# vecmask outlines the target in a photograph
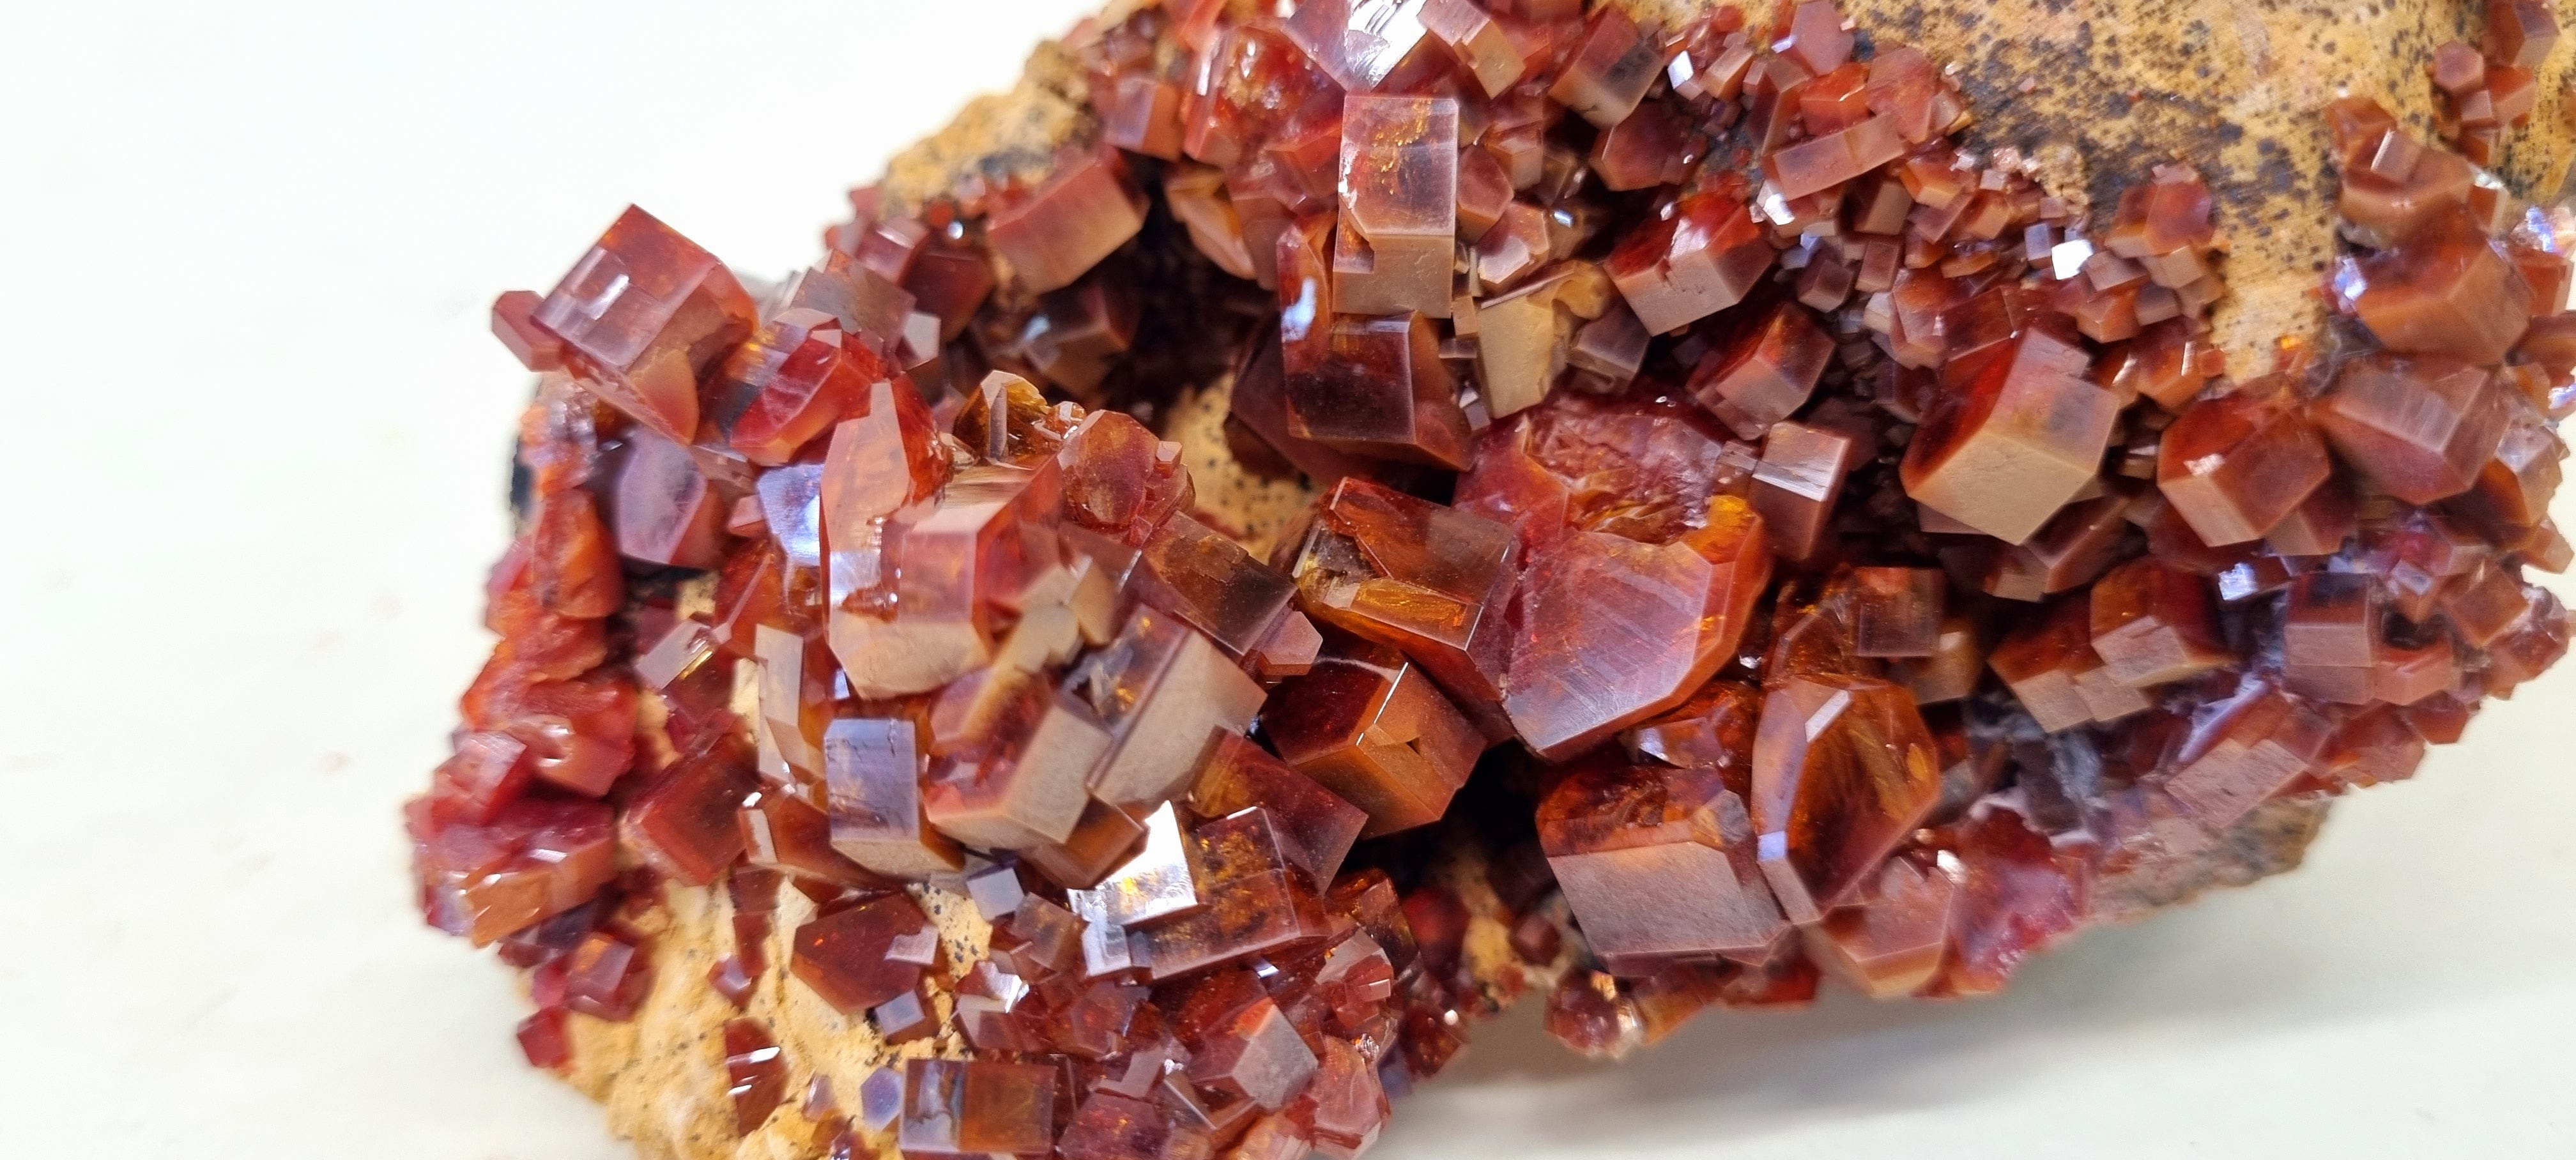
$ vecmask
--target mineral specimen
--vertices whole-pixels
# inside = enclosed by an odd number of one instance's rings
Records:
[[[1454,1057],[1474,1017],[1542,989],[1549,1031],[1586,1055],[1618,1055],[1709,1006],[1802,1003],[1825,976],[1879,998],[1992,992],[2028,954],[2120,909],[2116,893],[2345,789],[2393,780],[2567,650],[2568,612],[2524,573],[2570,563],[2548,514],[2576,394],[2566,206],[2523,206],[2482,164],[2534,97],[2558,27],[2546,4],[2491,2],[2483,41],[2433,53],[2448,150],[2363,97],[2326,108],[2347,252],[2317,288],[2331,332],[2285,336],[2272,366],[2230,365],[2212,318],[2226,292],[2220,190],[2176,162],[2093,176],[2088,215],[2014,149],[1959,143],[1973,116],[1953,70],[1819,0],[1647,20],[1648,9],[1560,0],[1315,0],[1278,8],[1175,0],[1123,7],[1060,47],[1048,99],[1089,101],[1064,136],[919,186],[860,189],[824,260],[766,294],[642,209],[627,209],[551,292],[501,294],[491,329],[541,381],[521,425],[518,531],[486,592],[496,650],[465,696],[451,754],[405,811],[424,916],[530,971],[529,1061],[576,1073],[614,1022],[704,983],[724,999],[702,1045],[736,1135],[798,1135],[762,1154],[1349,1158],[1376,1140],[1393,1095]],[[1309,507],[1286,522],[1240,500],[1304,476]],[[837,1035],[873,1070],[833,1074],[813,1035]],[[730,936],[679,972],[692,915]]]

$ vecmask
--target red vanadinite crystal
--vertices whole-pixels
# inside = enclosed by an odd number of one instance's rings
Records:
[[[585,385],[637,422],[675,441],[692,441],[699,427],[699,377],[750,333],[755,307],[732,274],[715,258],[640,209],[631,206],[531,313],[533,327],[562,341],[564,360],[581,374]]]
[[[1550,1034],[1586,1056],[1618,1056],[1711,1007],[1802,1004],[1826,977],[1875,997],[1990,993],[2032,952],[2251,850],[2266,854],[2328,795],[2410,776],[2427,752],[2568,651],[2569,612],[2523,574],[2576,556],[2549,517],[2576,390],[2565,206],[2527,207],[2483,167],[2535,109],[2557,20],[2535,0],[2491,0],[2482,41],[2432,49],[2435,142],[2358,96],[2324,108],[2344,249],[2315,299],[2339,317],[2240,366],[2241,319],[2216,320],[2242,183],[2150,161],[2080,203],[2038,185],[2032,157],[1951,139],[1975,119],[1953,68],[1816,0],[1666,17],[1575,0],[1317,0],[1283,7],[1182,0],[1126,7],[1049,51],[1048,99],[1088,99],[1070,142],[982,159],[928,197],[905,180],[855,190],[820,262],[755,297],[716,257],[630,207],[549,293],[500,294],[489,325],[539,384],[519,428],[516,534],[486,586],[493,655],[458,704],[463,725],[405,818],[424,918],[530,972],[524,1056],[568,1072],[582,1018],[627,1021],[702,983],[733,1006],[718,1046],[736,1132],[831,1156],[1057,1155],[1074,1160],[1349,1160],[1380,1135],[1390,1098],[1456,1056],[1474,1019],[1537,987]],[[826,1077],[805,1017],[867,1022],[873,1070]],[[701,951],[660,904],[730,924],[730,944]],[[1265,505],[1304,478],[1311,505],[1283,524]]]
[[[922,964],[896,957],[889,952],[896,942],[916,935],[929,927],[929,920],[911,900],[897,893],[818,917],[795,931],[790,968],[795,976],[843,1013],[856,1014],[908,991],[920,979]]]

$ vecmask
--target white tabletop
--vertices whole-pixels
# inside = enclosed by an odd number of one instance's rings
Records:
[[[1069,22],[1078,2],[537,3],[180,5],[18,5],[0,18],[0,401],[0,489],[20,512],[0,563],[12,654],[0,666],[0,871],[16,882],[0,912],[0,1157],[622,1157],[584,1099],[520,1062],[510,1034],[520,1004],[499,964],[421,926],[410,907],[396,809],[442,755],[454,699],[483,659],[479,579],[505,539],[499,487],[524,378],[484,325],[497,290],[546,287],[626,202],[638,202],[749,273],[780,273],[811,260],[846,187],[972,92],[1007,82],[1034,39]],[[2006,997],[1956,1005],[1875,1005],[1840,995],[1805,1013],[1711,1014],[1620,1070],[1575,1063],[1521,1016],[1491,1029],[1450,1075],[1404,1102],[1381,1156],[2377,1156],[2570,1154],[2576,1028],[2576,733],[2576,678],[2562,670],[2486,714],[2416,780],[2342,805],[2301,873],[2082,942],[2029,968]]]

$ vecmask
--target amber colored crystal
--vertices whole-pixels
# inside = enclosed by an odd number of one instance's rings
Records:
[[[861,407],[833,428],[819,485],[821,524],[835,573],[863,573],[867,585],[885,585],[879,574],[891,570],[886,559],[889,520],[907,508],[933,498],[949,476],[949,462],[937,446],[937,433],[929,412],[908,382],[896,380],[870,385]]]
[[[1310,670],[1322,647],[1322,637],[1315,623],[1303,613],[1291,611],[1274,624],[1273,629],[1245,655],[1245,668],[1257,679],[1266,684],[1305,673]]]
[[[2353,307],[2373,335],[2392,352],[2445,355],[2480,364],[2499,362],[2528,327],[2531,291],[2508,259],[2479,228],[2466,209],[2454,207],[2435,216],[2404,242],[2360,260],[2358,268],[2363,285]]]
[[[1832,911],[1805,941],[1812,955],[1837,976],[1872,997],[1887,998],[1916,992],[1937,973],[1951,935],[1959,887],[1951,871],[1931,859],[1903,856],[1887,859],[1856,904]]]
[[[915,723],[904,719],[849,718],[832,722],[823,735],[823,746],[831,840],[835,849],[864,867],[885,874],[911,879],[958,869],[961,855],[952,841],[929,826],[924,815],[920,780],[923,770]]]
[[[1262,706],[1263,689],[1228,660],[1210,639],[1157,609],[1141,608],[1129,618],[1116,639],[1077,665],[1066,681],[1066,690],[1086,700],[1112,733],[1112,747],[1091,774],[1091,793],[1106,803],[1148,809],[1182,791],[1217,732],[1242,733]]]
[[[2096,476],[2119,408],[2117,398],[2084,378],[2089,361],[2079,347],[2045,330],[2031,328],[1985,358],[1965,381],[1940,395],[1906,450],[1901,471],[1905,493],[1927,506],[2008,543],[2021,543]]]
[[[2522,592],[2527,607],[2517,623],[2488,647],[2489,666],[2483,678],[2486,689],[2499,695],[2508,694],[2524,682],[2540,675],[2567,655],[2571,628],[2576,628],[2567,609],[2546,589],[2527,587]]]
[[[1287,607],[1295,588],[1288,578],[1262,564],[1238,544],[1182,513],[1169,516],[1143,548],[1142,565],[1132,580],[1141,598],[1204,632],[1231,653],[1240,655],[1260,642]]]
[[[765,785],[744,799],[737,815],[746,851],[746,860],[752,865],[852,889],[884,889],[892,883],[847,858],[832,846],[830,817],[795,794]]]
[[[1317,618],[1365,638],[1398,647],[1419,664],[1474,717],[1487,714],[1499,705],[1509,633],[1504,616],[1518,561],[1517,544],[1507,527],[1478,516],[1433,504],[1364,480],[1346,479],[1317,504],[1314,521],[1291,568],[1302,606]]]
[[[1935,656],[1940,646],[1947,585],[1939,570],[1926,568],[1862,567],[1851,573],[1853,652],[1861,657],[1914,658]]]
[[[1128,813],[1094,798],[1086,804],[1070,835],[1062,841],[1034,846],[1020,852],[1023,860],[1050,880],[1071,889],[1089,888],[1108,874],[1145,839],[1145,829]]]
[[[1345,99],[1342,122],[1339,223],[1332,259],[1335,308],[1351,314],[1382,315],[1410,312],[1446,318],[1451,310],[1450,266],[1455,247],[1459,104],[1452,98],[1353,95]]]
[[[1233,25],[1202,49],[1205,64],[1195,71],[1183,112],[1184,151],[1190,158],[1221,167],[1232,167],[1245,160],[1247,151],[1267,141],[1281,123],[1321,102],[1339,103],[1340,88],[1270,21]]]
[[[2111,721],[2149,708],[2149,701],[2132,686],[2119,679],[2092,645],[2092,621],[2087,593],[2056,599],[2043,614],[2028,618],[2001,642],[1988,657],[1988,665],[2002,679],[2043,730],[2057,732],[2093,721]]]
[[[1726,787],[1741,796],[1750,790],[1751,748],[1761,703],[1759,691],[1747,685],[1723,680],[1710,682],[1680,706],[1622,733],[1622,745],[1635,756],[1678,767],[1714,771],[1724,776]]]
[[[1343,859],[1368,823],[1368,815],[1243,737],[1228,734],[1219,738],[1189,789],[1186,800],[1191,810],[1205,817],[1222,817],[1256,805],[1268,810],[1280,828],[1286,854],[1318,884],[1332,881]]]
[[[1038,1064],[913,1058],[903,1062],[903,1103],[896,1127],[898,1145],[906,1154],[1042,1154],[1051,1147],[1059,1076],[1055,1068]]]
[[[1544,265],[1551,255],[1545,211],[1524,201],[1509,202],[1486,230],[1481,231],[1473,249],[1474,268],[1480,284],[1496,292],[1507,290]]]
[[[1432,323],[1419,313],[1373,317],[1337,315],[1326,326],[1323,356],[1308,369],[1287,375],[1287,425],[1290,435],[1356,454],[1452,468],[1466,464],[1469,427],[1456,402],[1456,385],[1440,357]]]
[[[1570,528],[1609,533],[1651,543],[1669,542],[1710,524],[1712,497],[1748,494],[1755,461],[1748,447],[1726,444],[1700,409],[1675,400],[1602,402],[1568,392],[1480,439],[1477,463],[1457,482],[1457,507],[1514,524],[1528,554],[1558,542]]]
[[[911,989],[921,976],[922,966],[888,954],[895,941],[916,935],[930,924],[928,919],[907,894],[895,893],[827,913],[797,928],[792,939],[791,973],[837,1010],[855,1016]]]
[[[1633,1001],[1621,993],[1615,978],[1604,972],[1577,969],[1562,978],[1548,994],[1543,1019],[1550,1036],[1579,1055],[1594,1059],[1614,1059],[1624,1055],[1642,1042],[1642,1026]]]
[[[572,1060],[571,1044],[564,1011],[560,1008],[541,1008],[522,1021],[515,1032],[524,1057],[531,1066],[558,1071],[568,1068]]]
[[[2461,642],[2475,648],[2487,648],[2521,623],[2534,607],[2529,591],[2507,571],[2482,560],[2469,573],[2446,586],[2440,598],[2441,608]]]
[[[1171,161],[1179,160],[1182,136],[1180,117],[1182,94],[1177,86],[1150,76],[1133,74],[1120,77],[1107,107],[1103,111],[1102,140],[1117,147]]]
[[[1762,869],[1789,920],[1806,925],[1849,898],[1865,877],[1922,819],[1940,797],[1940,771],[1932,739],[1909,692],[1881,679],[1819,675],[1794,677],[1768,691],[1754,749],[1751,812]]]
[[[1840,130],[1789,147],[1769,155],[1763,163],[1782,197],[1805,198],[1860,177],[1904,155],[1906,144],[1895,117],[1876,116]]]
[[[2330,120],[2336,123],[2344,159],[2338,206],[2343,217],[2397,239],[2408,238],[2467,200],[2474,186],[2475,170],[2466,160],[2446,151],[2427,149],[2397,125],[2385,110],[2365,98],[2345,98],[2339,117],[2330,109]]]
[[[723,560],[725,499],[698,468],[688,449],[645,431],[629,441],[617,480],[615,532],[618,554],[643,562],[692,568],[710,568]]]
[[[1201,825],[1189,835],[1196,861],[1206,874],[1198,884],[1201,907],[1136,933],[1136,941],[1155,980],[1168,979],[1248,956],[1273,954],[1323,936],[1326,924],[1317,898],[1287,855],[1287,844],[1266,808],[1255,807]]]
[[[1269,263],[1257,263],[1241,215],[1224,185],[1225,173],[1213,167],[1184,163],[1167,170],[1163,184],[1164,202],[1188,231],[1196,250],[1229,274],[1244,279],[1258,279]]]
[[[726,1021],[723,1030],[727,1092],[734,1109],[734,1124],[737,1135],[748,1135],[761,1126],[784,1099],[788,1077],[786,1065],[779,1048],[759,1021],[749,1019],[738,1018]]]
[[[939,1031],[939,1021],[935,1019],[921,988],[916,986],[871,1009],[868,1018],[882,1039],[889,1045],[898,1045],[929,1037]]]
[[[1651,334],[1670,331],[1739,302],[1769,268],[1777,255],[1744,203],[1721,194],[1707,193],[1686,196],[1662,216],[1641,223],[1619,240],[1603,267],[1640,321]]]
[[[1864,443],[1849,433],[1783,420],[1769,427],[1748,499],[1762,519],[1774,552],[1784,559],[1805,560],[1818,554],[1846,477],[1866,453]]]
[[[2353,717],[2337,729],[2317,767],[2317,772],[2340,787],[2357,788],[2403,780],[2411,776],[2425,755],[2428,744],[2395,706],[2376,706]]]
[[[1457,207],[1459,241],[1477,244],[1515,202],[1510,177],[1490,150],[1476,147],[1462,149],[1459,161]],[[1453,0],[1466,6],[1469,0]],[[1543,218],[1539,225],[1543,232]]]
[[[1984,644],[1974,619],[1955,613],[1942,619],[1931,656],[1918,660],[1899,660],[1889,663],[1888,678],[1906,685],[1920,706],[1963,699],[1973,693],[1986,668]]]
[[[2427,67],[2436,87],[2455,98],[2460,98],[2483,86],[2486,65],[2476,48],[2461,40],[2450,40],[2435,47],[2432,61]]]
[[[1190,1079],[1204,1089],[1232,1097],[1248,1099],[1266,1110],[1279,1110],[1306,1085],[1318,1069],[1318,1059],[1300,1038],[1296,1029],[1275,1003],[1265,997],[1235,1012],[1218,1025],[1200,1030],[1201,1044],[1189,1062]]]
[[[597,395],[651,430],[684,444],[694,439],[699,423],[699,378],[751,331],[755,314],[753,303],[730,272],[714,257],[639,208],[630,206],[530,315],[533,326],[562,340],[564,361]]]
[[[1078,398],[1096,401],[1098,388],[1119,357],[1133,345],[1139,320],[1137,299],[1128,281],[1097,272],[1041,297],[1039,308],[1019,331],[1019,351],[1043,380]]]
[[[1263,723],[1284,761],[1368,815],[1367,837],[1436,822],[1469,773],[1485,742],[1472,724],[1416,664],[1392,647],[1358,638],[1327,639],[1326,649],[1308,674],[1283,682],[1270,694]]]
[[[1548,95],[1604,130],[1628,118],[1659,74],[1663,63],[1652,34],[1640,28],[1625,11],[1614,7],[1601,7],[1591,13],[1585,35],[1550,88]]]
[[[1774,46],[1775,50],[1790,57],[1812,74],[1824,74],[1834,71],[1851,57],[1856,38],[1843,24],[1842,16],[1833,0],[1801,0],[1790,14],[1786,37]]]
[[[2346,364],[2314,409],[2315,421],[2345,461],[2392,495],[2411,503],[2428,504],[2468,490],[2505,430],[2507,414],[2489,371],[2440,356],[2409,358],[2377,352]]]
[[[985,230],[986,241],[1008,265],[1017,283],[1031,292],[1045,292],[1069,285],[1135,234],[1145,221],[1146,201],[1123,160],[1111,151],[1062,156],[1044,184],[991,215]]]
[[[1575,331],[1572,345],[1565,351],[1568,364],[1583,375],[1587,389],[1605,392],[1627,387],[1643,366],[1652,337],[1623,303],[1613,303],[1597,318],[1582,323]]]
[[[1062,567],[1054,526],[1062,507],[1062,474],[1053,459],[1042,459],[1034,470],[994,465],[967,469],[951,481],[935,508],[901,529],[898,578],[891,607],[880,602],[884,578],[846,572],[844,554],[836,548],[832,565],[837,608],[833,616],[831,644],[860,695],[882,697],[927,691],[991,660],[995,634],[1011,614],[1022,610],[1031,591]]]
[[[1417,57],[1438,55],[1428,48],[1424,0],[1316,0],[1299,6],[1280,23],[1284,32],[1321,68],[1349,93],[1365,93],[1392,84],[1400,85],[1426,70],[1412,66]]]
[[[2335,476],[2320,486],[2264,535],[2266,548],[2286,556],[2327,556],[2339,551],[2358,529],[2357,508],[2352,487],[2344,477]]]
[[[1679,183],[1688,175],[1690,165],[1705,151],[1705,141],[1695,137],[1691,123],[1662,104],[1644,104],[1619,123],[1596,137],[1587,160],[1605,190],[1626,191]]]
[[[586,796],[603,796],[628,770],[634,758],[635,702],[629,686],[605,674],[591,674],[575,681],[546,681],[508,689],[479,711],[469,706],[467,720],[508,735],[522,744],[529,773],[539,781]]]
[[[527,370],[539,372],[553,371],[562,367],[564,359],[564,345],[561,340],[534,325],[533,316],[541,300],[533,291],[511,290],[497,296],[490,311],[490,329]]]
[[[2193,404],[2162,434],[2156,478],[2164,497],[2205,543],[2219,547],[2259,538],[2302,503],[2332,472],[2332,462],[2315,426],[2265,384],[2259,383]]]
[[[1742,438],[1754,439],[1804,405],[1833,353],[1832,342],[1804,307],[1783,302],[1750,323],[1740,326],[1692,369],[1689,391]]]
[[[721,752],[679,762],[628,803],[619,817],[621,840],[655,868],[692,885],[712,884],[744,850],[742,833],[735,819],[736,809],[757,784],[751,771]]]
[[[1419,6],[1418,18],[1424,28],[1454,55],[1488,97],[1499,96],[1523,77],[1529,62],[1501,23],[1493,19],[1473,0],[1427,0]]]
[[[1111,743],[1108,732],[1080,700],[1057,691],[1042,679],[1026,682],[1004,711],[1001,725],[990,739],[968,742],[968,751],[937,766],[924,798],[929,823],[962,844],[985,849],[1024,849],[1069,839],[1089,800],[1085,780]]]
[[[2534,422],[2517,421],[2509,425],[2497,445],[2494,456],[2482,465],[2473,489],[2452,501],[2455,507],[2474,521],[2496,528],[2534,528],[2546,517],[2550,502],[2562,480],[2567,448],[2546,428]]]
[[[651,982],[651,955],[649,949],[607,932],[596,930],[582,939],[564,958],[564,1005],[570,1010],[614,1022],[631,1019],[649,991]]]
[[[1568,365],[1573,326],[1571,311],[1557,301],[1559,285],[1549,278],[1507,294],[1486,300],[1478,305],[1477,367],[1484,400],[1490,414],[1497,418],[1521,412],[1545,399]]]
[[[725,362],[724,377],[730,387],[746,395],[742,411],[729,421],[730,443],[755,463],[773,467],[788,462],[796,451],[864,402],[869,385],[889,374],[883,361],[857,336],[844,334],[841,320],[816,309],[796,308],[779,312]]]
[[[2090,643],[2112,679],[2139,688],[2185,680],[2234,663],[2235,655],[2218,631],[2207,580],[2147,556],[2114,567],[2094,584],[2089,595]]]
[[[1707,502],[1706,524],[1672,543],[1652,545],[1601,532],[1573,532],[1534,559],[1524,573],[1514,612],[1515,634],[1504,689],[1506,710],[1524,742],[1543,756],[1560,760],[1684,700],[1732,653],[1771,570],[1771,549],[1762,519],[1743,500],[1721,495]]]
[[[1556,784],[1538,806],[1541,845],[1594,954],[1613,960],[1725,954],[1758,961],[1787,926],[1757,866],[1753,827],[1742,799],[1728,789],[1721,770],[1594,764],[1571,773]]]
[[[1869,62],[1864,98],[1871,111],[1891,117],[1905,142],[1921,143],[1936,131],[1947,130],[1947,124],[1934,124],[1935,98],[1940,92],[1937,66],[1922,49],[1882,42]]]
[[[1195,861],[1196,849],[1186,836],[1176,811],[1166,802],[1143,820],[1144,842],[1134,855],[1102,878],[1077,911],[1097,910],[1097,921],[1120,927],[1141,925],[1196,909],[1200,904],[1200,886],[1208,870]]]
[[[2383,605],[2373,580],[2363,574],[2322,572],[2303,575],[2292,581],[2284,609],[2281,685],[2288,691],[2317,700],[2364,705],[2375,699],[2379,687]]]
[[[1375,1142],[1391,1111],[1379,1068],[1371,1066],[1364,1054],[1345,1039],[1326,1037],[1320,1065],[1310,1090],[1315,1149],[1334,1160],[1352,1160]]]
[[[505,733],[476,732],[464,734],[455,741],[453,755],[433,772],[433,804],[442,812],[474,825],[489,825],[503,808],[523,795],[533,778],[527,743]]]
[[[407,807],[423,908],[432,924],[483,946],[539,921],[579,907],[617,874],[611,810],[599,803],[527,797],[502,809],[488,825],[438,824],[431,819],[431,802],[419,798]]]
[[[1184,1114],[1161,1105],[1098,1089],[1085,1098],[1055,1143],[1055,1154],[1069,1160],[1204,1160],[1212,1154],[1206,1131]]]
[[[2559,27],[2551,5],[2542,0],[2489,0],[2485,7],[2485,30],[2482,45],[2485,56],[2499,65],[2536,69],[2547,57],[2559,34]]]
[[[2206,365],[2216,353],[2205,337],[2193,335],[2191,325],[2184,319],[2171,319],[2145,327],[2135,339],[2112,349],[2096,367],[2095,381],[2111,388],[2124,399],[2145,397],[2170,411],[2179,411],[2198,394],[2211,375]]]

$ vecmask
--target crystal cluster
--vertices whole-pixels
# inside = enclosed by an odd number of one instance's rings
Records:
[[[2565,213],[2518,203],[2475,166],[2531,107],[2532,69],[2557,33],[2545,4],[2493,2],[2483,49],[2446,44],[2433,63],[2459,153],[2426,145],[2362,97],[2329,107],[2350,253],[2332,275],[2333,330],[2285,342],[2273,366],[2231,366],[2210,335],[2224,254],[2210,185],[2185,164],[2149,164],[2091,216],[2043,189],[2027,157],[1962,148],[1967,99],[1922,50],[1856,34],[1824,0],[1658,26],[1568,0],[1310,0],[1276,15],[1179,0],[1074,35],[1096,125],[1031,179],[979,177],[917,206],[862,189],[820,263],[759,294],[661,221],[630,208],[551,292],[503,294],[492,327],[541,382],[520,428],[519,533],[488,584],[494,657],[466,694],[453,754],[407,811],[426,917],[532,970],[531,1062],[569,1065],[569,1016],[628,1019],[656,984],[648,915],[666,882],[723,889],[735,944],[704,981],[740,1008],[777,973],[905,1053],[840,1103],[752,1017],[725,1026],[721,1051],[739,1131],[756,1131],[800,1084],[820,1149],[1112,1159],[1355,1155],[1377,1136],[1391,1092],[1441,1069],[1473,1017],[1536,978],[1558,1039],[1613,1056],[1709,1007],[1803,1002],[1827,975],[1876,997],[1991,992],[2027,954],[2096,918],[2099,887],[2221,846],[2252,815],[2393,779],[2567,649],[2568,615],[2523,569],[2563,570],[2570,548],[2547,517],[2576,370]],[[1243,535],[1147,421],[1204,381],[1229,383],[1226,446],[1241,468],[1310,482],[1312,509],[1274,536]],[[970,898],[989,934],[943,940],[932,897]],[[1467,950],[1471,924],[1508,930],[1509,971]]]

